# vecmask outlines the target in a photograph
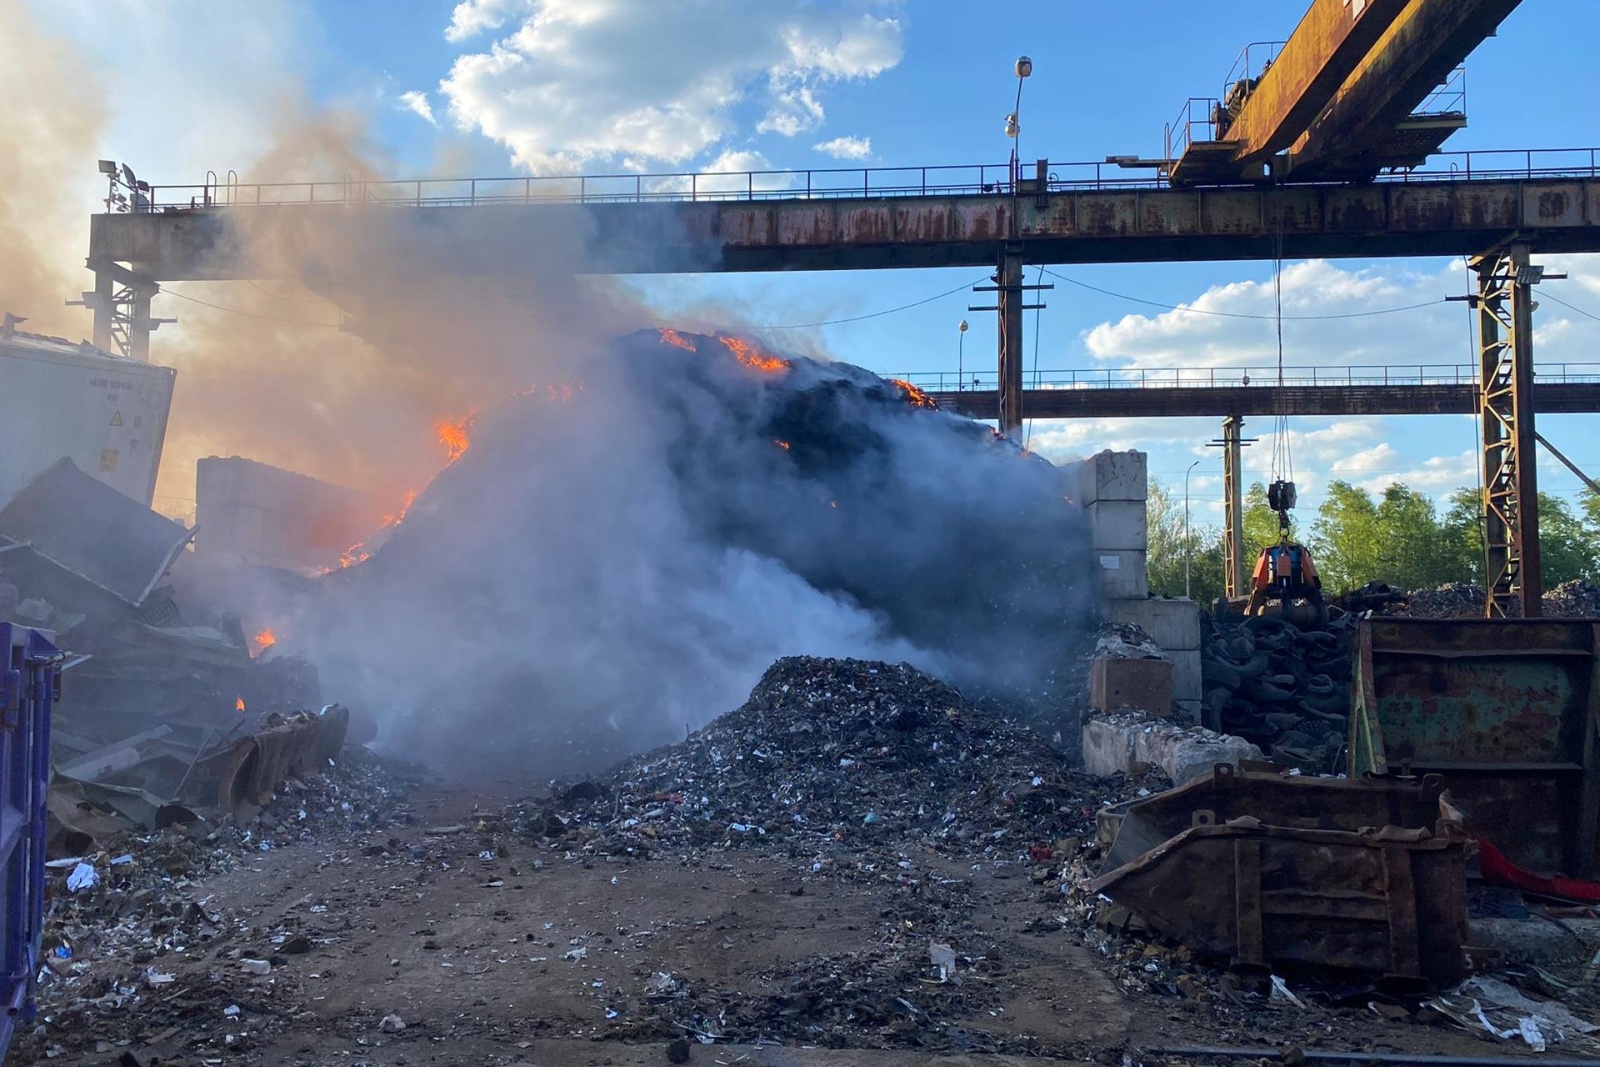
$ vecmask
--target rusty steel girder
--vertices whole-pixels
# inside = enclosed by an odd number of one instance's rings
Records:
[[[1366,782],[1284,775],[1280,772],[1219,764],[1211,777],[1128,806],[1103,872],[1088,888],[1132,910],[1160,932],[1238,966],[1263,968],[1295,964],[1375,972],[1392,979],[1449,983],[1466,973],[1466,842],[1458,823],[1440,817],[1441,782]]]
[[[1227,132],[1234,146],[1233,163],[1243,166],[1287,149],[1305,131],[1407,5],[1408,0],[1366,0],[1356,5],[1347,0],[1315,0],[1268,70],[1262,76]]]

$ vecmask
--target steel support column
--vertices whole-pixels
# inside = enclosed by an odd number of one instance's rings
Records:
[[[1533,393],[1533,348],[1531,287],[1542,271],[1530,266],[1528,245],[1514,244],[1497,253],[1476,258],[1471,265],[1478,275],[1477,299],[1480,354],[1479,410],[1482,428],[1486,567],[1486,614],[1491,617],[1538,617],[1541,613],[1542,581],[1540,558]]]
[[[91,261],[95,276],[95,290],[82,301],[91,307],[93,314],[93,342],[96,347],[142,361],[149,361],[150,334],[164,322],[177,321],[173,319],[156,319],[151,316],[151,301],[160,291],[159,284],[118,264],[97,265]]]
[[[998,416],[1000,432],[1015,441],[1019,436],[1023,422],[1023,310],[1024,306],[1023,265],[1020,245],[1008,244],[1002,248],[997,279],[998,291],[998,365],[999,393]]]
[[[1224,549],[1225,561],[1225,595],[1229,600],[1247,595],[1248,581],[1244,556],[1242,472],[1243,417],[1231,415],[1224,419],[1222,439],[1225,501]]]
[[[92,341],[95,347],[109,352],[113,345],[114,322],[117,310],[115,299],[115,283],[112,270],[108,268],[96,268],[95,273],[95,288],[91,307],[93,315]]]

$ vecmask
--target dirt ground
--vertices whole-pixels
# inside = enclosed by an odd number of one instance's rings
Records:
[[[669,1063],[669,1042],[708,1023],[676,1018],[659,976],[729,1003],[770,997],[785,978],[824,966],[819,998],[846,1002],[866,985],[850,967],[886,944],[926,946],[934,913],[909,899],[904,880],[812,877],[808,862],[770,851],[726,852],[701,862],[572,856],[502,837],[484,859],[479,820],[503,812],[511,790],[463,791],[434,784],[412,790],[407,823],[278,847],[231,870],[194,879],[184,893],[226,919],[204,948],[154,959],[175,977],[170,993],[131,1011],[58,1011],[17,1042],[14,1061],[136,1065],[403,1065],[436,1064],[640,1065]],[[1507,1055],[1514,1046],[1487,1045],[1462,1032],[1381,1018],[1370,1011],[1302,1008],[1265,997],[1150,996],[1059,920],[1059,890],[1043,890],[1026,873],[911,851],[905,860],[960,896],[967,941],[958,950],[982,961],[961,971],[980,1007],[961,1017],[937,1017],[942,988],[922,952],[919,977],[901,985],[900,1008],[863,1008],[850,1028],[817,1027],[817,1046],[687,1043],[690,1064],[800,1065],[1003,1064],[1046,1059],[1119,1065],[1189,1062],[1146,1051],[1175,1046],[1271,1044],[1279,1048]],[[950,1048],[950,1034],[972,1034],[972,1049],[1023,1050],[1025,1057]],[[244,974],[242,959],[271,959],[267,976]],[[938,1037],[929,1049],[904,1048],[925,1031]]]

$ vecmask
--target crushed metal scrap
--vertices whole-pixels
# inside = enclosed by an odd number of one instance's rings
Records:
[[[57,768],[55,789],[74,789],[84,805],[112,811],[148,830],[201,821],[209,813],[246,822],[292,778],[311,779],[330,766],[344,745],[349,723],[348,708],[330,704],[319,711],[267,715],[260,730],[235,739],[214,729],[199,733],[172,727],[158,727],[91,752]],[[69,817],[59,817],[56,837],[81,842],[94,837]]]
[[[1024,878],[1060,900],[1059,864],[1090,845],[1099,808],[1162,784],[1155,780],[1102,780],[1061,770],[1061,759],[1035,732],[967,701],[960,692],[904,664],[796,657],[775,662],[743,705],[675,745],[634,758],[604,776],[574,783],[552,783],[551,800],[521,804],[508,813],[513,825],[555,862],[586,864],[601,856],[710,866],[726,853],[755,852],[792,869],[795,894],[818,881],[892,885],[897,891],[893,920],[877,937],[846,955],[826,956],[766,978],[764,997],[674,980],[671,995],[650,998],[612,1024],[613,1037],[673,1036],[688,1030],[731,1042],[771,1038],[843,1048],[854,1033],[871,1032],[882,1047],[1025,1053],[1039,1051],[1027,1038],[949,1021],[997,1009],[1014,980],[975,901],[974,878]]]

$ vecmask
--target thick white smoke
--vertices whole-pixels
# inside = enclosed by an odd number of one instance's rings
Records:
[[[611,757],[669,741],[735,705],[774,658],[800,653],[905,660],[957,680],[1009,686],[1035,683],[1059,662],[1086,596],[1078,511],[1064,500],[1058,471],[958,417],[916,406],[903,391],[855,368],[800,359],[769,370],[750,365],[713,337],[688,337],[695,350],[663,343],[650,331],[591,353],[574,379],[543,383],[479,416],[468,452],[434,481],[367,563],[333,575],[293,630],[309,637],[327,692],[379,717],[383,743],[447,769],[487,768],[544,774],[595,768]]]

